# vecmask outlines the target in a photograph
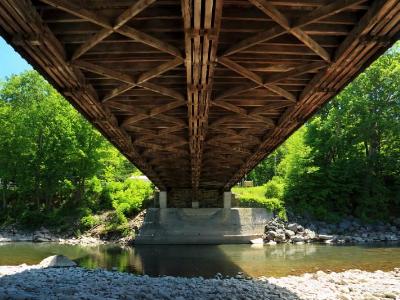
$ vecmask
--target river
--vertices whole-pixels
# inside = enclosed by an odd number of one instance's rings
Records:
[[[284,244],[272,246],[246,245],[198,245],[150,246],[122,247],[114,244],[93,246],[69,245],[63,245],[55,243],[0,243],[0,265],[36,264],[49,255],[62,254],[73,260],[80,266],[87,268],[100,268],[153,276],[160,276],[165,275],[190,277],[194,276],[213,277],[217,272],[225,276],[232,276],[240,272],[252,277],[265,276],[280,277],[290,275],[299,275],[307,272],[326,271],[343,271],[349,269],[359,269],[369,271],[381,270],[387,271],[400,266],[400,243],[390,243],[358,245],[328,245],[312,244],[296,245]]]

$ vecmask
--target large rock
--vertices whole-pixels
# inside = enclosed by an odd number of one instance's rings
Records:
[[[334,237],[332,235],[320,234],[318,235],[318,239],[323,241],[332,240]]]
[[[66,257],[62,255],[55,255],[46,258],[39,263],[40,266],[45,268],[52,267],[75,267],[76,265],[76,263]]]
[[[277,235],[278,234],[274,231],[268,231],[266,234],[266,236],[268,240],[275,240],[275,239]]]
[[[287,230],[289,229],[285,230],[285,234],[288,239],[289,239],[295,235],[295,232],[291,230]]]
[[[298,224],[296,223],[292,223],[287,225],[287,229],[288,229],[294,232],[295,233],[296,233],[298,228]]]
[[[308,239],[314,240],[316,237],[316,233],[313,231],[309,229],[305,229],[304,234],[304,236]]]
[[[276,242],[280,242],[281,243],[286,241],[286,238],[284,233],[277,233],[276,238],[275,236],[275,240]]]
[[[262,238],[256,238],[258,239],[254,239],[250,240],[251,244],[263,244],[264,242]]]
[[[303,236],[297,235],[293,237],[292,238],[292,242],[296,242],[294,243],[300,242],[304,242],[305,240],[305,238]]]

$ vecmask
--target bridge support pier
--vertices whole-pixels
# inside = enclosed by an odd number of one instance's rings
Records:
[[[159,194],[159,207],[162,208],[167,208],[167,192],[165,191],[160,191]]]
[[[230,191],[225,191],[223,194],[223,208],[231,208],[232,206],[232,192]]]

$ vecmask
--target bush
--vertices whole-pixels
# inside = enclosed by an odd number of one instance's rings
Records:
[[[265,187],[265,197],[268,198],[275,198],[282,199],[283,197],[284,189],[284,185],[283,180],[279,177],[276,176],[274,177],[264,185]]]
[[[81,228],[84,229],[88,229],[92,228],[97,225],[99,225],[101,221],[100,220],[98,216],[88,215],[89,216],[82,217],[80,221]]]
[[[266,198],[266,185],[262,186],[254,187],[236,187],[232,189],[236,195],[239,207],[257,207],[264,208],[272,212],[276,215],[283,219],[286,219],[286,212],[285,208],[284,203],[281,199],[274,197],[270,198]]]
[[[145,181],[133,179],[126,179],[123,183],[117,184],[113,184],[113,187],[109,191],[109,196],[112,202],[112,207],[116,210],[118,214],[121,214],[125,216],[130,216],[139,213],[145,206],[147,202],[153,194],[153,189],[151,183]]]

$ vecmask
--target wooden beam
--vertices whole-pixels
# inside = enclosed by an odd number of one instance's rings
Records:
[[[213,79],[218,41],[222,15],[223,0],[205,0],[204,3],[200,1],[186,0],[182,0],[182,15],[184,23],[185,40],[186,66],[186,78],[188,103],[189,137],[189,147],[191,156],[192,186],[195,196],[200,183],[201,164],[203,148],[203,143],[205,138],[208,122],[208,115]],[[208,34],[212,31],[212,35]]]
[[[85,43],[80,46],[74,53],[72,57],[72,61],[77,59],[112,34],[115,30],[119,28],[128,22],[128,21],[141,12],[146,8],[154,3],[157,0],[139,0],[129,8],[122,13],[116,20],[112,28],[105,28],[100,31],[94,35]]]
[[[184,96],[176,91],[169,88],[158,85],[153,83],[145,82],[140,83],[136,81],[133,77],[127,74],[117,71],[95,64],[86,61],[80,60],[72,61],[72,65],[77,67],[103,76],[109,78],[116,79],[123,82],[130,84],[133,86],[138,86],[169,97],[184,101]],[[126,89],[130,89],[125,84],[123,87],[119,87],[117,91],[110,92],[113,94],[117,94]],[[109,98],[112,95],[107,95]],[[150,75],[146,75],[147,78]]]
[[[184,155],[188,153],[184,150],[178,149],[175,148],[176,145],[170,146],[167,147],[158,145],[158,144],[146,142],[136,141],[133,144],[137,146],[148,148],[154,151],[167,152],[171,152],[175,154],[180,154]],[[176,144],[179,145],[181,144]]]
[[[282,13],[266,0],[249,0],[250,2],[262,11],[281,26],[287,31],[291,33],[318,55],[326,61],[330,63],[330,56],[327,51],[316,42],[308,35],[304,31],[299,28],[291,28],[290,22]]]
[[[239,133],[235,130],[227,128],[225,128],[218,126],[214,126],[216,127],[209,126],[209,130],[212,130],[223,133],[230,136],[237,138],[242,138],[250,141],[256,143],[260,143],[261,141],[260,139],[250,134],[243,134]]]
[[[122,125],[120,126],[124,127],[128,126],[145,119],[157,116],[158,115],[186,104],[186,102],[181,100],[177,100],[166,104],[161,106],[156,107],[152,109],[147,113],[145,114],[140,114],[129,117],[123,121]]]
[[[284,29],[280,26],[275,26],[267,30],[245,39],[237,43],[233,46],[226,50],[222,55],[223,56],[228,56],[236,53],[256,45],[273,39],[286,33],[286,30]]]
[[[296,28],[320,21],[320,20],[339,13],[345,10],[360,4],[367,0],[333,0],[331,3],[323,5],[315,9],[306,15],[295,20],[292,24],[292,28]]]
[[[290,100],[295,100],[297,96],[295,96],[289,92],[273,84],[265,83],[264,83],[262,78],[260,76],[253,72],[238,64],[230,59],[226,57],[219,57],[218,62],[226,67],[239,74],[246,78],[247,78],[256,83],[260,86],[262,86]]]
[[[234,95],[238,95],[243,93],[257,88],[261,86],[260,85],[251,83],[253,84],[240,85],[224,91],[216,96],[215,100],[218,100],[226,98]]]
[[[136,84],[124,84],[116,88],[111,91],[103,98],[102,103],[124,93],[132,88],[141,84],[151,79],[169,71],[175,68],[183,63],[182,59],[178,57],[161,65],[153,69],[143,73],[139,76]],[[152,85],[153,89],[152,90],[162,94],[164,95],[168,95],[174,98],[177,97],[182,98],[178,94],[174,93],[170,90],[170,91],[163,89],[163,90],[159,87],[158,89],[154,90],[154,85]]]
[[[107,78],[116,79],[123,82],[131,84],[136,85],[136,80],[131,76],[118,71],[113,70],[108,68],[82,60],[78,60],[71,62],[71,64],[81,69],[107,77]]]
[[[304,16],[297,19],[291,24],[291,28],[294,29],[314,23],[322,19],[338,13],[354,6],[365,1],[355,0],[336,0],[331,3],[317,8]],[[274,26],[269,29],[256,34],[237,43],[228,49],[223,53],[223,56],[228,56],[246,49],[256,45],[273,39],[286,33],[288,31],[280,26]],[[286,25],[287,23],[281,15],[280,17]],[[276,9],[272,9],[272,11],[276,11]]]
[[[263,80],[260,76],[237,63],[230,59],[226,57],[220,57],[217,62],[229,69],[241,75],[246,78],[247,78],[261,86],[262,84],[263,86]]]
[[[178,125],[183,127],[184,128],[188,127],[186,122],[183,120],[179,118],[162,114],[156,116],[152,116],[152,118],[158,119],[166,122]]]
[[[112,29],[112,23],[106,18],[96,13],[81,7],[72,1],[60,0],[40,0],[40,1],[59,9],[61,9],[65,11],[82,19],[87,20],[93,23],[102,27]]]
[[[346,37],[339,47],[336,51],[335,56],[335,61],[337,61],[347,53],[353,50],[355,44],[359,41],[360,37],[382,18],[384,17],[384,15],[388,10],[388,8],[392,7],[397,0],[378,0],[373,2],[370,8],[360,21]]]
[[[179,57],[176,57],[172,60],[162,64],[151,70],[143,73],[138,77],[138,83],[142,83],[160,75],[169,71],[177,67],[183,63],[183,59]]]
[[[154,92],[158,93],[162,95],[170,97],[178,100],[185,101],[185,97],[180,93],[170,88],[169,88],[152,83],[148,82],[144,82],[137,85],[145,89],[150,90]]]
[[[316,71],[323,68],[327,67],[327,63],[325,62],[315,62],[313,63],[312,63],[295,67],[290,70],[286,72],[278,73],[266,77],[264,83],[266,84],[275,83],[281,81],[281,80],[299,76],[309,72]]]
[[[63,0],[39,0],[47,4],[68,12],[76,16],[89,22],[94,23],[106,29],[108,29],[143,43],[159,50],[170,54],[174,56],[181,57],[180,51],[175,47],[169,44],[151,36],[147,34],[125,25],[115,28],[107,19],[96,13],[90,11],[86,9],[82,9],[79,5],[70,0],[69,1]]]
[[[244,147],[236,146],[227,145],[227,144],[216,141],[207,141],[207,144],[210,145],[224,149],[229,150],[227,151],[232,151],[240,153],[247,155],[251,155],[252,154],[251,151]]]
[[[215,106],[221,107],[229,111],[231,111],[248,118],[264,123],[268,125],[268,127],[274,127],[275,125],[273,121],[269,118],[264,117],[256,114],[249,114],[246,109],[237,106],[228,102],[221,100],[217,100],[219,101],[211,101],[211,104]]]
[[[127,83],[129,84],[124,84],[112,90],[103,97],[102,101],[103,103],[122,94],[136,86],[136,84],[131,84]]]

